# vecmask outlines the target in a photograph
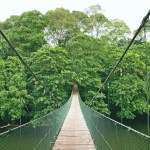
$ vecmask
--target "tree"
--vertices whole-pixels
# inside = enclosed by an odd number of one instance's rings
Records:
[[[107,24],[108,20],[101,12],[101,6],[99,5],[93,5],[86,9],[86,13],[87,13],[89,17],[85,20],[86,27],[87,26],[85,31],[86,31],[87,34],[93,37],[98,38],[105,34],[105,25]]]
[[[125,24],[126,23],[122,21],[117,19],[113,19],[115,20],[110,20],[106,25],[106,31],[104,37],[108,39],[107,40],[111,43],[117,44],[122,47],[126,45],[128,41],[129,35],[131,33],[129,27]]]
[[[62,8],[48,11],[45,15],[36,10],[25,12],[18,16],[12,16],[5,21],[0,23],[0,27],[4,32],[15,48],[21,54],[24,59],[28,60],[28,64],[41,82],[37,81],[31,73],[27,71],[15,55],[14,51],[11,51],[4,39],[0,36],[0,119],[4,121],[5,123],[10,122],[16,123],[19,118],[21,117],[29,119],[36,117],[36,118],[46,114],[61,106],[68,100],[74,84],[78,84],[81,97],[89,106],[102,113],[109,115],[110,113],[115,114],[119,117],[123,118],[132,119],[139,115],[146,113],[147,108],[145,79],[147,74],[149,75],[149,69],[150,60],[148,60],[150,44],[148,41],[145,45],[145,40],[140,38],[144,36],[141,32],[122,62],[121,66],[114,72],[109,81],[109,104],[107,98],[108,98],[107,89],[105,88],[98,92],[106,78],[122,54],[122,50],[129,40],[128,36],[130,33],[129,27],[122,21],[117,19],[109,20],[104,16],[100,5],[95,5],[89,7],[85,12],[75,11],[70,12],[69,10]],[[146,24],[146,31],[149,35],[149,24]],[[108,104],[110,109],[108,111]],[[122,71],[122,76],[120,76]]]
[[[13,16],[9,16],[11,17],[5,20],[7,21],[2,22],[1,25],[1,29],[4,30],[8,30],[12,28],[13,28],[19,17],[20,16],[15,15],[11,15]]]
[[[97,4],[98,5],[93,5],[88,7],[88,8],[85,9],[85,11],[89,16],[99,14],[103,11],[102,10],[101,6]]]
[[[46,38],[49,43],[55,46],[57,45],[60,46],[65,46],[68,41],[73,37],[74,37],[77,32],[79,32],[79,28],[77,26],[77,22],[75,18],[70,12],[70,11],[63,8],[58,8],[54,10],[56,11],[48,11],[45,16],[47,21],[47,27],[45,29]]]
[[[19,16],[13,16],[6,20],[6,21],[3,26],[3,31],[4,29],[7,36],[13,44],[13,45],[21,54],[25,56],[30,57],[31,53],[35,51],[44,45],[46,42],[44,38],[44,34],[45,22],[43,15],[38,11],[36,10],[31,11],[25,12],[18,17]]]
[[[78,27],[80,29],[80,33],[81,32],[85,33],[87,30],[87,25],[86,21],[88,20],[88,15],[86,13],[78,11],[74,11],[73,10],[72,15],[76,18]]]
[[[78,84],[81,96],[86,102],[88,105],[96,109],[97,110],[106,114],[110,114],[108,110],[107,105],[104,100],[104,94],[99,94],[95,96],[96,93],[101,85],[101,74],[102,76],[104,70],[103,69],[102,62],[103,54],[105,50],[102,43],[97,39],[84,35],[81,34],[76,37],[72,39],[72,43],[68,44],[67,49],[69,58],[71,59],[70,61],[70,65],[69,69],[71,70],[72,76],[74,83]],[[93,97],[95,97],[94,101],[92,101]]]
[[[131,119],[135,118],[137,114],[141,114],[146,113],[147,109],[146,92],[145,78],[144,74],[146,67],[144,62],[142,60],[141,62],[141,57],[140,55],[135,53],[136,52],[128,52],[128,53],[124,59],[124,60],[121,66],[121,75],[120,77],[120,72],[119,68],[113,77],[112,81],[110,83],[110,89],[111,93],[110,98],[115,106],[116,107],[118,107],[118,113],[117,111],[118,116],[124,118]]]
[[[27,86],[26,80],[26,76],[24,68],[20,61],[15,57],[9,56],[5,62],[3,59],[0,59],[0,83],[1,81],[0,87],[1,85],[0,92],[0,115],[1,117],[0,118],[4,120],[4,122],[8,122],[11,123],[26,115],[27,115],[27,110],[28,112],[27,106],[31,98],[26,89],[26,84]]]
[[[33,54],[31,61],[31,67],[32,69],[41,81],[43,84],[42,86],[35,78],[31,76],[30,78],[30,82],[29,87],[30,85],[31,94],[34,98],[34,102],[36,106],[36,116],[40,116],[48,113],[59,107],[67,101],[70,95],[72,86],[69,82],[67,76],[63,75],[65,74],[67,65],[69,60],[67,58],[67,53],[64,49],[59,47],[53,48],[47,45],[46,44],[43,48],[34,53]]]

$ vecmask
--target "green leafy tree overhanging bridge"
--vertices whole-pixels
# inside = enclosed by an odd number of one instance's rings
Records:
[[[81,110],[93,140],[94,146],[85,149],[91,149],[114,150],[131,150],[129,149],[136,150],[150,150],[150,142],[149,119],[149,76],[148,78],[149,73],[147,68],[147,102],[148,106],[147,109],[148,135],[143,134],[108,117],[94,110],[85,104],[81,99],[79,93],[77,98],[79,101]],[[65,120],[66,116],[68,116],[70,110],[70,106],[72,106],[74,94],[73,92],[70,98],[64,105],[59,108],[48,114],[21,125],[15,128],[9,130],[0,134],[0,150],[42,150],[57,149],[57,146],[55,149],[55,140],[59,138],[59,134],[63,129],[63,124]],[[94,101],[96,97],[100,92],[110,79],[112,75],[118,67],[124,58],[133,42],[142,29],[145,31],[145,27],[147,22],[150,15],[150,10],[144,18],[140,26],[125,50],[118,61],[112,69],[112,70],[102,85],[97,92],[93,97],[92,101]],[[27,68],[30,73],[35,79],[45,90],[55,101],[55,105],[58,102],[54,95],[48,92],[48,88],[43,83],[31,69],[26,63],[21,56],[12,45],[3,32],[0,30],[1,34],[6,41],[10,47],[16,54],[20,60],[23,65]],[[61,146],[60,149],[61,149],[63,141],[59,141]],[[147,55],[145,60],[148,61]],[[84,149],[84,147],[80,147],[80,149]],[[121,72],[121,78],[122,76],[122,69]],[[76,132],[80,130],[79,128]]]

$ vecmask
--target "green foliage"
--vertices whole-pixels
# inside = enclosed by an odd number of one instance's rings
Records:
[[[75,11],[70,12],[69,10],[62,8],[48,11],[45,15],[36,10],[25,12],[18,16],[12,16],[5,21],[0,23],[0,27],[11,41],[13,45],[30,67],[41,82],[42,84],[34,78],[30,72],[28,72],[8,46],[2,37],[0,37],[0,118],[6,123],[16,123],[19,118],[21,117],[28,120],[50,112],[64,104],[70,95],[73,84],[78,84],[81,97],[87,105],[104,114],[108,115],[111,113],[117,115],[118,117],[132,119],[147,112],[146,90],[150,90],[149,82],[150,78],[148,78],[148,89],[146,86],[146,67],[149,72],[150,68],[145,66],[150,64],[150,59],[146,59],[146,52],[149,57],[150,42],[143,44],[144,41],[141,32],[123,61],[121,66],[119,66],[109,81],[109,89],[105,88],[98,93],[97,92],[113,67],[116,63],[123,52],[122,48],[126,47],[129,40],[130,29],[124,22],[117,19],[112,20],[108,20],[103,13],[100,5],[94,5],[86,9],[85,12]],[[149,27],[147,27],[145,32],[150,32]]]
[[[36,113],[38,116],[42,114],[46,114],[56,108],[61,106],[68,99],[68,87],[70,87],[68,79],[67,80],[68,75],[64,74],[67,72],[65,67],[68,64],[67,53],[65,50],[59,47],[54,48],[50,47],[46,44],[43,48],[32,54],[32,56],[31,63],[32,63],[31,67],[32,69],[43,83],[44,87],[40,85],[40,83],[36,81],[32,76],[30,79],[30,81],[32,89],[32,94],[35,100],[36,108],[37,108]]]
[[[15,57],[11,57],[11,56],[4,61],[2,58],[0,61],[0,103],[0,110],[1,118],[5,120],[3,121],[7,121],[10,122],[18,119],[21,117],[26,115],[27,111],[26,109],[27,101],[29,101],[29,96],[27,91],[26,88],[27,83],[26,82],[26,77],[24,68],[20,61]]]
[[[94,108],[95,108],[100,111],[104,113],[108,113],[107,105],[104,104],[106,103],[102,100],[100,99],[104,96],[100,95],[98,98],[98,95],[95,99],[98,101],[94,104],[93,105],[92,99],[101,85],[101,75],[103,74],[104,70],[102,65],[103,55],[104,57],[105,47],[101,42],[101,41],[95,39],[91,37],[84,35],[80,35],[76,37],[75,37],[70,44],[68,44],[67,48],[69,53],[68,54],[68,55],[71,59],[70,69],[72,73],[72,78],[73,76],[74,83],[78,84],[80,89],[80,93],[84,100],[87,100],[87,103]],[[97,105],[97,109],[94,105],[99,102],[99,105]]]
[[[47,21],[47,25],[45,29],[46,36],[49,43],[54,45],[55,46],[65,46],[68,41],[73,37],[75,36],[75,35],[79,30],[77,26],[77,22],[75,17],[70,13],[70,11],[63,8],[58,8],[54,11],[48,11],[45,16],[45,17]]]
[[[29,57],[30,57],[31,53],[35,51],[45,44],[46,42],[44,38],[44,33],[45,21],[43,16],[39,11],[33,10],[34,11],[25,12],[20,16],[12,16],[4,22],[3,28],[2,28],[7,34],[7,35],[13,44],[19,51],[23,55]]]
[[[102,9],[101,11],[101,6],[99,5],[95,5],[88,7],[85,11],[88,15],[88,19],[87,17],[84,21],[84,25],[83,32],[90,36],[97,38],[99,38],[105,34],[106,26],[105,28],[106,24],[110,21],[101,13]]]
[[[122,21],[117,19],[113,19],[115,20],[110,20],[106,25],[104,37],[106,37],[109,42],[111,43],[115,43],[123,47],[125,47],[128,41],[127,42],[128,38],[128,35],[131,33],[129,27],[125,24],[126,23]]]
[[[147,112],[146,90],[145,74],[146,67],[145,63],[141,61],[141,59],[142,57],[134,52],[128,52],[128,53],[124,59],[121,66],[121,70],[117,70],[110,83],[111,86],[110,87],[111,93],[110,97],[114,105],[119,107],[118,113],[117,113],[119,117],[121,117],[131,119],[135,118],[137,114],[138,113],[142,114]]]

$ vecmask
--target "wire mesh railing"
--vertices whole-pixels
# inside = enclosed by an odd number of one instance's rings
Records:
[[[80,101],[80,105],[85,119],[88,127],[90,131],[92,137],[96,148],[98,150],[150,150],[150,136],[148,136],[137,131],[120,123],[90,108],[82,101],[80,97],[79,96]]]
[[[66,116],[69,110],[72,98],[71,96],[70,99],[60,108],[51,113],[44,116],[38,119],[34,120],[30,122],[15,128],[9,130],[5,132],[0,134],[0,150],[48,150],[52,149],[53,146],[57,136],[60,130]]]

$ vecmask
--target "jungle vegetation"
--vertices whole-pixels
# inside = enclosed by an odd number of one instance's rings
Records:
[[[103,13],[100,5],[89,6],[84,12],[73,10],[75,11],[70,11],[64,8],[57,8],[54,10],[50,10],[45,14],[43,14],[37,10],[29,11],[23,13],[19,16],[11,16],[3,22],[0,22],[0,28],[5,34],[11,42],[14,47],[33,71],[43,84],[40,84],[20,61],[13,51],[9,47],[4,39],[0,35],[0,121],[3,124],[16,124],[20,118],[22,118],[27,121],[39,117],[52,111],[64,104],[69,98],[74,84],[78,84],[81,97],[85,103],[94,109],[106,115],[110,115],[112,114],[119,118],[134,119],[139,115],[143,115],[147,113],[146,77],[147,73],[146,70],[150,68],[146,64],[150,64],[150,60],[146,60],[146,52],[149,56],[150,43],[148,42],[145,44],[142,31],[135,41],[121,64],[114,73],[109,81],[100,92],[96,94],[99,89],[102,85],[109,73],[120,57],[131,38],[131,31],[124,21],[117,19],[109,20]],[[149,33],[150,29],[148,26],[145,30]]]

